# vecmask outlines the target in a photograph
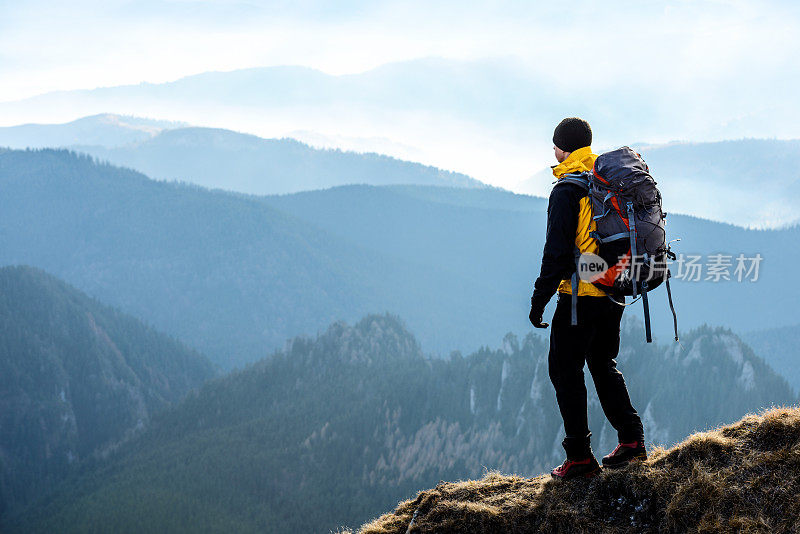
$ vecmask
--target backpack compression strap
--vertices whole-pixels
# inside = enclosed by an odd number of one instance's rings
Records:
[[[635,216],[632,202],[627,202],[627,209],[629,233],[631,253],[631,261],[632,259],[631,268],[632,290],[632,296],[635,300],[637,296],[637,285],[633,275],[634,273],[635,263],[637,260],[636,237],[635,220]]]
[[[627,210],[630,234],[631,252],[632,261],[631,266],[632,294],[634,300],[637,296],[637,274],[635,270],[637,258],[635,218],[633,203],[629,201],[627,204]],[[645,323],[646,343],[652,342],[648,294],[647,296],[648,286],[646,279],[642,284],[641,288],[644,319]],[[647,255],[645,252],[645,259]]]

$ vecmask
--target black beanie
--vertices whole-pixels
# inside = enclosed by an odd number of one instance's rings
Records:
[[[553,137],[553,141],[554,145],[565,152],[571,152],[583,147],[590,146],[592,142],[592,133],[590,125],[584,120],[576,117],[564,118],[555,129]]]

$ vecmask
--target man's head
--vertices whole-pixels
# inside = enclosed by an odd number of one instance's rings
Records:
[[[562,120],[555,129],[553,136],[554,150],[556,158],[559,163],[565,160],[569,155],[573,151],[583,147],[590,146],[592,142],[592,131],[590,125],[585,120],[575,117],[570,117]]]

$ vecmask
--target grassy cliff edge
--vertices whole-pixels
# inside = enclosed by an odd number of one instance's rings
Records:
[[[616,471],[605,470],[595,479],[561,482],[545,474],[531,479],[490,472],[483,479],[454,482],[441,482],[433,489],[422,491],[413,499],[401,502],[395,510],[361,527],[358,534],[556,532],[800,532],[800,406],[774,408],[746,416],[737,423],[709,431],[696,433],[671,449],[655,448],[646,462]]]

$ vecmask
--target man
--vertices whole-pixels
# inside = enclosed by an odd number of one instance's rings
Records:
[[[566,436],[562,443],[567,457],[563,464],[552,471],[554,478],[570,479],[579,476],[592,477],[601,470],[591,450],[587,413],[587,396],[583,374],[584,361],[588,365],[605,415],[618,433],[619,445],[603,459],[603,467],[621,467],[632,461],[646,458],[643,429],[638,413],[632,406],[623,376],[616,368],[616,358],[619,349],[620,323],[624,307],[589,282],[578,280],[577,326],[572,325],[571,284],[569,279],[576,268],[576,252],[597,254],[599,243],[589,234],[597,228],[592,218],[591,202],[585,189],[574,183],[556,181],[549,198],[546,239],[540,274],[534,285],[529,318],[534,327],[547,328],[549,324],[541,322],[545,307],[557,289],[559,294],[552,323],[548,361],[550,378],[555,388],[558,405],[563,419]],[[590,171],[597,156],[591,151],[592,131],[587,121],[575,117],[565,119],[556,127],[553,138],[555,156],[559,164],[552,167],[558,181],[566,174]]]

